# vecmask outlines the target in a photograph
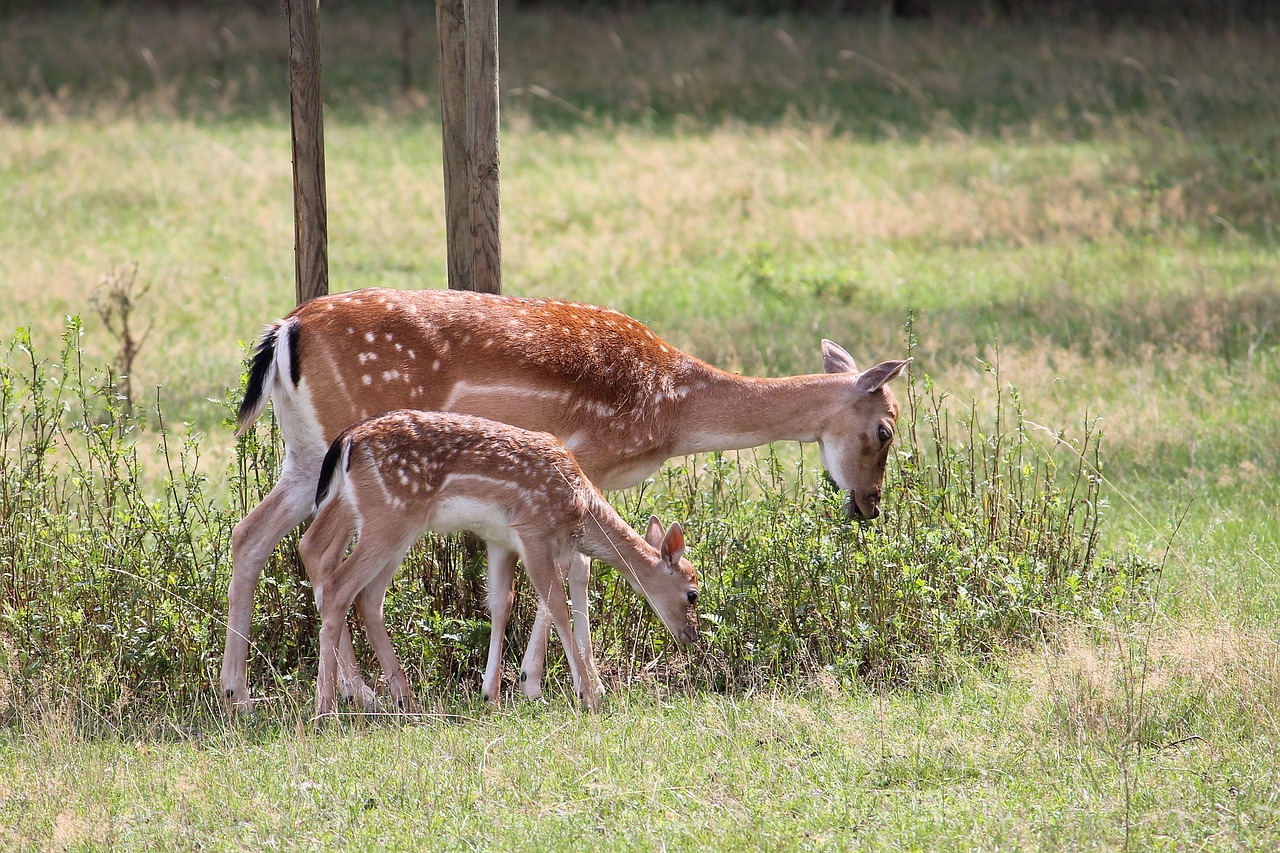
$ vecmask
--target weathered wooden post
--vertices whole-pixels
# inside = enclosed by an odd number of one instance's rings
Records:
[[[327,216],[323,137],[323,121],[318,0],[284,0],[289,30],[289,59],[295,234],[295,272],[296,298],[299,303],[328,293],[327,242]]]
[[[436,0],[440,74],[448,281],[450,289],[501,293],[498,114],[497,0]],[[472,534],[463,534],[460,541],[462,560],[473,563],[484,553],[479,539]]]
[[[437,28],[441,94],[442,150],[445,203],[448,281],[451,289],[470,289],[472,264],[470,193],[467,174],[466,95],[466,24],[465,0],[437,0]]]
[[[498,60],[498,33],[497,0],[469,0],[467,26],[467,108],[469,144],[469,177],[472,183],[471,190],[473,271],[472,290],[501,293]]]
[[[448,252],[448,278],[450,288],[501,293],[500,199],[498,125],[497,0],[437,0],[437,24],[440,58],[441,101]]]

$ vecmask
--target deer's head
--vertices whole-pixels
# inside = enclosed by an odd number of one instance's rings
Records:
[[[822,340],[825,371],[829,374],[849,374],[850,380],[842,390],[837,412],[822,429],[818,441],[824,466],[839,488],[850,493],[843,507],[850,518],[875,519],[880,513],[881,494],[887,459],[895,434],[899,405],[887,383],[902,374],[911,359],[883,362],[863,372],[859,371],[853,358],[843,349],[829,340]]]

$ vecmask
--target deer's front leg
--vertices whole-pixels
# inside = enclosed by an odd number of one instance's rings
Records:
[[[594,656],[590,633],[588,602],[591,560],[583,554],[575,554],[570,563],[568,575],[570,593],[573,602],[572,611],[573,631],[575,640],[589,673],[589,680],[602,690],[594,662]],[[542,695],[542,681],[552,621],[544,603],[540,600],[530,638],[522,661],[520,678],[522,694],[528,699],[539,699]],[[570,652],[566,646],[566,656]]]
[[[580,651],[588,682],[599,693],[604,693],[595,664],[589,617],[589,588],[591,573],[591,559],[583,554],[574,554],[569,566],[568,582],[572,605],[571,610],[574,638]]]
[[[544,672],[547,649],[552,622],[543,600],[539,597],[535,619],[520,670],[520,686],[522,694],[528,699],[535,700],[542,697],[542,680]]]
[[[491,618],[491,637],[487,664],[482,685],[483,699],[495,707],[499,705],[501,689],[501,666],[505,631],[510,619],[513,602],[514,573],[517,557],[515,552],[490,543],[488,547],[488,602]]]
[[[552,554],[545,552],[534,555],[525,554],[525,565],[529,576],[544,605],[566,651],[575,691],[588,710],[595,711],[600,707],[600,694],[590,673],[594,672],[594,665],[588,666],[583,658],[581,647],[573,640],[571,621],[565,596],[564,579],[559,566],[555,562]]]

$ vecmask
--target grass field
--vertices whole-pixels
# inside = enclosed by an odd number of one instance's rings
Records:
[[[678,677],[645,680],[633,661],[597,718],[578,714],[563,697],[488,714],[465,688],[422,698],[435,715],[413,724],[354,718],[317,732],[310,724],[307,673],[286,673],[273,701],[250,722],[223,722],[211,696],[162,708],[45,687],[33,699],[13,665],[0,672],[0,846],[31,849],[336,847],[926,849],[1270,849],[1280,842],[1280,524],[1280,101],[1275,34],[910,24],[837,19],[753,19],[672,8],[620,16],[515,10],[502,17],[504,287],[509,293],[588,300],[628,311],[674,343],[720,366],[760,375],[819,370],[819,338],[834,338],[865,364],[906,354],[910,321],[915,371],[992,433],[998,399],[1015,393],[1034,441],[1081,441],[1090,423],[1101,433],[1103,548],[1163,565],[1148,609],[1075,621],[992,657],[947,659],[954,673],[936,683],[889,687],[822,673],[713,691]],[[36,357],[53,358],[68,313],[83,317],[82,347],[89,365],[120,365],[119,339],[94,308],[136,267],[130,321],[142,341],[130,374],[136,398],[199,435],[199,469],[228,518],[238,512],[226,405],[249,340],[292,305],[292,225],[283,21],[222,5],[212,13],[58,12],[0,20],[0,335],[28,328]],[[414,89],[400,91],[395,13],[324,10],[331,287],[443,285],[443,204],[430,20],[416,20]],[[137,463],[155,489],[168,478],[153,412]],[[205,643],[212,678],[222,636],[195,631],[157,644]],[[23,650],[0,629],[11,663]],[[221,562],[203,578],[225,585]],[[905,480],[894,465],[887,492]]]

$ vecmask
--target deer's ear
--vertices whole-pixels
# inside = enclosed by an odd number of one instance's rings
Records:
[[[677,521],[671,525],[662,541],[660,552],[663,559],[667,564],[673,566],[677,564],[685,552],[685,539],[680,525]]]
[[[830,340],[822,339],[822,349],[824,369],[827,373],[859,372],[855,360],[848,352]]]
[[[648,524],[645,539],[648,544],[656,549],[660,548],[662,544],[664,535],[662,526],[660,521],[655,515],[651,515]]]
[[[902,374],[905,369],[913,359],[909,358],[901,361],[889,361],[883,362],[869,369],[858,377],[855,387],[860,393],[871,393],[880,389],[883,385]]]

